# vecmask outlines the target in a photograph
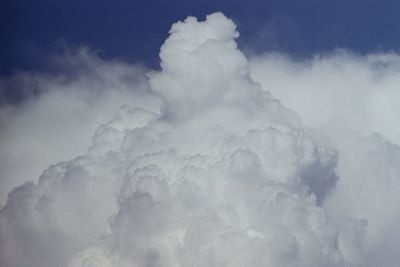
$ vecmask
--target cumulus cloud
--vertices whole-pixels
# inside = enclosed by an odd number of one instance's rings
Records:
[[[366,266],[397,266],[395,250],[399,247],[397,231],[394,225],[398,225],[400,216],[398,207],[400,187],[400,164],[399,157],[400,129],[397,122],[397,115],[400,111],[397,103],[400,98],[398,87],[400,80],[400,57],[396,54],[372,54],[365,56],[359,56],[347,51],[338,51],[329,55],[320,56],[301,62],[297,62],[281,54],[270,53],[262,56],[253,57],[251,61],[252,77],[263,85],[263,88],[270,91],[289,107],[297,111],[305,124],[313,130],[322,142],[338,151],[339,159],[336,171],[341,180],[324,205],[326,212],[337,221],[347,218],[360,218],[368,226],[364,237]]]
[[[339,50],[331,54],[319,56],[299,62],[294,61],[282,54],[271,53],[260,56],[256,56],[251,59],[252,77],[262,84],[264,89],[269,91],[278,98],[288,107],[296,111],[307,125],[314,128],[334,130],[331,128],[349,129],[363,135],[369,135],[375,132],[379,132],[392,142],[400,143],[400,127],[397,121],[397,116],[400,112],[398,101],[400,97],[398,86],[400,79],[400,56],[396,54],[372,54],[365,56],[360,56],[344,50]]]
[[[82,127],[89,132],[98,124],[89,144],[87,135],[72,134],[79,148],[88,144],[88,151],[76,150],[81,156],[52,165],[34,182],[27,182],[11,191],[6,204],[0,211],[0,259],[4,265],[35,266],[327,266],[375,266],[369,265],[394,266],[395,249],[385,249],[383,243],[395,230],[398,220],[396,203],[398,188],[400,149],[382,136],[370,135],[367,126],[380,128],[374,121],[360,120],[362,114],[347,119],[346,112],[359,109],[345,101],[346,109],[341,109],[343,123],[332,123],[327,126],[342,127],[337,131],[326,130],[325,123],[335,119],[334,107],[327,104],[327,110],[319,110],[321,103],[329,103],[317,89],[304,88],[309,83],[323,82],[335,88],[330,82],[319,77],[322,72],[334,82],[343,64],[361,66],[344,59],[331,68],[332,58],[325,63],[295,63],[281,56],[268,55],[252,60],[250,64],[238,48],[235,40],[239,35],[233,22],[221,13],[213,13],[200,22],[194,16],[172,25],[169,36],[160,49],[161,70],[151,72],[144,78],[142,69],[118,62],[108,62],[85,52],[74,56],[72,61],[86,59],[85,69],[77,71],[65,81],[59,77],[46,80],[48,90],[30,103],[46,103],[36,114],[30,105],[23,114],[35,122],[44,111],[54,111],[54,120],[43,124],[50,128],[56,127],[59,116],[58,101],[63,98],[62,106],[73,105],[65,115],[76,119],[59,131]],[[73,114],[87,94],[89,103],[84,102],[81,112],[88,115],[86,122]],[[377,66],[377,80],[393,75],[383,66]],[[338,104],[348,91],[335,91],[325,86],[329,94],[337,94]],[[8,114],[9,128],[24,118]],[[364,103],[360,87],[354,93],[356,102]],[[389,127],[382,127],[382,134],[394,139]],[[372,204],[370,194],[376,190],[379,201]],[[325,73],[322,66],[313,68],[314,64],[328,65]],[[387,200],[389,209],[382,211],[381,207]],[[70,156],[65,150],[56,156]],[[54,154],[46,160],[58,160]],[[390,107],[383,112],[392,115]],[[113,110],[126,103],[118,112]],[[34,153],[41,153],[39,145]],[[115,112],[113,119],[106,117]],[[291,109],[286,108],[276,96]]]
[[[54,66],[58,71],[54,73],[33,73],[21,72],[11,77],[0,79],[0,87],[2,91],[13,90],[24,92],[25,96],[22,101],[16,104],[6,104],[0,107],[0,144],[2,148],[0,152],[0,203],[3,207],[8,192],[16,186],[27,180],[35,180],[50,165],[64,160],[68,160],[80,154],[84,154],[89,146],[94,132],[99,126],[114,117],[122,105],[129,104],[151,108],[157,108],[156,98],[149,93],[145,69],[138,65],[130,65],[115,61],[105,61],[98,57],[96,53],[85,47],[68,51],[63,54],[53,58]]]

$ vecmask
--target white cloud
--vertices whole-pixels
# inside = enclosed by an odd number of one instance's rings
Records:
[[[358,56],[346,51],[339,51],[325,56],[320,56],[301,62],[296,62],[281,54],[272,53],[254,57],[251,61],[252,75],[256,81],[260,82],[265,90],[269,91],[287,106],[297,112],[308,126],[315,128],[346,128],[364,135],[369,135],[377,131],[393,142],[400,142],[400,126],[397,122],[397,116],[400,112],[398,101],[400,97],[400,91],[398,87],[400,80],[400,56],[396,54],[372,54],[365,56]]]
[[[99,125],[113,118],[123,104],[146,107],[155,101],[148,91],[148,87],[144,69],[140,66],[130,65],[119,62],[108,62],[101,59],[93,52],[84,47],[56,58],[56,65],[61,71],[56,74],[20,73],[15,76],[2,81],[1,85],[27,92],[35,91],[36,96],[32,95],[17,105],[8,105],[0,108],[0,142],[1,146],[0,155],[0,206],[4,205],[7,193],[16,186],[27,180],[35,180],[50,165],[85,153],[90,144],[93,133]]]
[[[394,142],[397,134],[390,131],[389,124],[378,124],[379,120],[364,118],[363,113],[370,106],[376,107],[371,114],[393,118],[395,107],[389,106],[381,112],[382,102],[374,102],[375,83],[389,85],[379,99],[391,100],[397,96],[394,88],[396,72],[394,56],[360,58],[345,54],[298,64],[278,55],[268,55],[252,60],[250,66],[234,40],[239,36],[232,21],[220,13],[214,13],[201,22],[192,17],[173,25],[160,53],[162,71],[150,72],[148,80],[144,79],[142,70],[122,63],[104,61],[84,51],[64,62],[71,66],[83,59],[85,68],[76,70],[64,83],[61,78],[45,79],[46,91],[38,98],[24,104],[21,115],[6,113],[9,133],[22,130],[21,136],[7,139],[15,144],[34,131],[19,124],[26,115],[35,127],[49,129],[37,135],[56,140],[64,145],[69,142],[56,138],[69,129],[73,138],[71,150],[52,152],[40,164],[76,153],[83,155],[54,165],[44,172],[35,183],[26,183],[10,192],[7,204],[0,212],[0,260],[7,265],[124,266],[359,266],[367,265],[394,266],[395,251],[384,247],[383,240],[392,236],[394,245],[398,234],[391,235],[397,224],[398,160],[399,148],[382,137],[368,135],[377,130]],[[71,121],[53,134],[63,110]],[[99,124],[90,144],[87,139],[95,124]],[[39,142],[33,151],[38,154],[47,146]],[[271,95],[276,95],[299,115],[285,107]],[[85,120],[74,114],[79,109],[88,116]],[[41,122],[39,114],[45,114],[50,121]],[[126,102],[130,103],[118,112],[114,110]],[[339,102],[345,106],[338,112],[336,106]],[[363,95],[361,85],[365,86],[368,95]],[[379,198],[375,201],[369,196],[373,193]],[[364,62],[375,62],[368,67],[364,67]],[[87,152],[78,149],[88,144]],[[321,93],[318,84],[326,85]],[[326,96],[337,101],[332,105]],[[342,80],[348,89],[341,89]],[[107,118],[115,111],[116,117]],[[390,66],[380,63],[390,61]]]
[[[400,57],[396,54],[373,54],[366,56],[358,56],[342,50],[330,55],[319,57],[302,62],[296,62],[282,55],[268,54],[258,57],[254,57],[251,64],[253,77],[262,84],[264,89],[269,90],[285,104],[298,112],[305,124],[312,128],[324,143],[338,151],[339,159],[336,171],[340,178],[339,183],[324,205],[324,208],[330,216],[339,221],[349,217],[363,219],[367,225],[365,237],[365,248],[364,255],[366,266],[397,266],[395,249],[399,247],[399,237],[395,228],[399,224],[400,214],[398,207],[400,187],[400,152],[398,144],[400,143],[400,129],[398,123],[400,92],[398,85],[400,81]]]

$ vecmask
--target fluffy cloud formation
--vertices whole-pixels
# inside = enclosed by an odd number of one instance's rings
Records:
[[[394,143],[400,143],[400,127],[397,116],[400,112],[398,101],[400,97],[400,91],[398,87],[400,80],[400,56],[396,54],[372,54],[365,56],[358,56],[347,51],[338,50],[334,53],[299,62],[295,62],[281,54],[272,53],[254,57],[251,61],[252,74],[253,78],[262,84],[264,89],[269,91],[281,100],[288,107],[296,111],[307,125],[314,128],[334,130],[332,128],[352,130],[364,136],[378,132]]]
[[[94,132],[100,125],[113,118],[123,104],[133,104],[138,107],[157,108],[157,99],[149,93],[147,87],[146,70],[139,66],[110,61],[104,61],[85,47],[74,51],[68,51],[62,56],[53,59],[58,72],[51,74],[29,73],[19,73],[11,78],[0,80],[0,88],[12,89],[22,92],[26,95],[23,101],[16,105],[4,105],[0,107],[0,146],[0,206],[4,205],[7,194],[16,186],[28,180],[36,180],[47,166],[64,160],[68,160],[80,154],[84,154],[89,146]]]
[[[263,74],[274,61],[267,57],[252,62],[251,67],[234,42],[239,35],[233,22],[220,13],[214,13],[201,22],[192,17],[173,25],[168,38],[160,49],[161,70],[148,73],[148,80],[135,76],[136,68],[120,63],[98,62],[72,82],[81,91],[85,84],[99,86],[104,96],[93,99],[105,105],[123,104],[107,96],[117,87],[115,94],[130,103],[121,108],[115,117],[96,129],[87,152],[71,160],[52,165],[34,182],[28,182],[10,192],[6,205],[0,212],[0,259],[5,265],[34,266],[310,266],[373,266],[394,266],[395,249],[386,249],[383,242],[397,226],[397,201],[400,149],[379,135],[361,137],[346,125],[339,131],[326,131],[319,123],[324,119],[307,116],[307,109],[299,109],[300,116],[288,109],[269,93],[274,78],[265,80],[264,88],[252,78],[262,81]],[[276,77],[284,76],[286,85],[295,80],[288,73],[296,64],[284,59],[281,71],[276,70]],[[278,95],[294,110],[296,102],[290,98],[291,86],[281,86],[288,90]],[[379,197],[371,208],[365,204],[371,202],[370,195],[375,189]],[[382,211],[382,201],[389,201],[388,210]],[[331,119],[328,114],[321,112],[319,116]],[[304,114],[307,127],[299,120]],[[97,70],[95,79],[89,74]],[[324,101],[322,96],[313,99]]]
[[[305,124],[312,128],[322,141],[330,147],[334,147],[339,153],[339,160],[336,172],[340,178],[340,182],[324,204],[324,208],[331,217],[339,221],[349,217],[363,219],[368,226],[364,239],[366,266],[397,266],[396,251],[399,246],[399,232],[395,225],[399,225],[400,211],[398,207],[400,187],[400,129],[396,119],[400,111],[398,103],[400,96],[398,86],[400,79],[400,57],[395,54],[373,54],[361,57],[342,50],[330,55],[319,57],[303,62],[296,62],[282,55],[271,54],[255,57],[251,61],[252,76],[287,105],[298,112]]]

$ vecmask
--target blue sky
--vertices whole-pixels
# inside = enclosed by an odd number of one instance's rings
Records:
[[[345,48],[361,54],[380,51],[398,51],[400,46],[400,25],[398,15],[400,11],[400,1],[316,0],[277,0],[255,1],[200,0],[189,1],[121,0],[115,1],[95,0],[61,0],[57,1],[43,0],[2,0],[0,4],[0,23],[2,39],[0,51],[0,74],[7,75],[16,70],[39,70],[45,68],[48,55],[56,52],[66,45],[70,46],[85,45],[100,51],[105,58],[120,58],[133,62],[140,62],[151,67],[158,67],[158,51],[172,23],[189,15],[193,15],[203,19],[206,14],[216,11],[221,11],[234,20],[241,34],[239,44],[246,53],[258,53],[275,50],[300,58],[331,51],[336,48]]]

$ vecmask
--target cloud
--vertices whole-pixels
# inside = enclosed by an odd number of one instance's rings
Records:
[[[396,143],[400,143],[400,127],[397,123],[397,115],[400,111],[397,104],[400,94],[398,87],[400,79],[400,56],[396,54],[372,54],[365,56],[359,56],[344,50],[339,50],[329,55],[319,56],[300,62],[294,61],[282,54],[271,53],[260,56],[254,56],[251,60],[252,75],[255,80],[261,83],[264,89],[269,91],[287,106],[296,111],[307,125],[314,128],[329,128],[330,125],[335,124],[330,128],[350,129],[364,135],[369,135],[377,131],[391,141]]]
[[[221,13],[213,13],[200,22],[194,16],[172,25],[169,36],[160,49],[161,71],[150,71],[145,77],[142,69],[119,62],[108,62],[84,50],[62,61],[68,66],[80,66],[67,72],[67,77],[46,78],[39,88],[45,88],[42,94],[19,107],[9,107],[13,112],[5,113],[10,133],[21,130],[20,142],[32,131],[20,125],[24,117],[13,114],[19,110],[30,119],[35,127],[49,129],[39,135],[67,144],[57,137],[70,129],[73,147],[68,151],[81,155],[59,163],[58,157],[72,157],[67,150],[52,153],[44,162],[55,161],[35,182],[27,182],[11,191],[6,204],[0,212],[0,259],[5,265],[78,266],[362,266],[380,263],[384,266],[394,266],[395,249],[386,249],[382,242],[396,230],[397,214],[398,146],[384,137],[395,139],[387,125],[375,124],[374,120],[363,119],[362,112],[369,104],[376,104],[376,116],[392,115],[393,109],[380,110],[381,104],[373,102],[374,86],[367,87],[368,96],[362,95],[362,88],[335,89],[336,79],[344,75],[355,84],[369,85],[369,74],[373,73],[379,82],[386,84],[396,75],[396,68],[378,64],[372,71],[360,63],[370,60],[346,54],[299,64],[279,55],[267,55],[248,61],[238,48],[235,40],[239,35],[233,22]],[[337,104],[344,100],[345,108],[336,113],[324,94],[336,96]],[[53,135],[63,111],[72,121]],[[384,90],[381,97],[395,96],[395,90]],[[326,85],[323,93],[311,86],[317,83]],[[382,136],[370,135],[374,127],[382,132]],[[39,154],[45,145],[39,143],[34,152]],[[51,117],[45,122],[40,121],[40,113]],[[379,196],[377,200],[371,200],[372,192]],[[389,208],[385,211],[380,210],[381,204]],[[89,143],[89,131],[94,132]],[[326,111],[319,108],[326,104]]]
[[[85,153],[90,144],[94,132],[99,125],[113,118],[123,104],[129,104],[139,107],[147,107],[151,105],[157,110],[156,98],[148,92],[148,86],[145,74],[147,71],[138,65],[129,65],[116,61],[105,61],[98,57],[96,53],[83,47],[78,49],[69,51],[62,55],[54,58],[54,64],[58,71],[54,73],[19,73],[0,82],[0,87],[5,87],[9,90],[24,91],[26,96],[22,102],[13,105],[9,104],[0,107],[0,142],[2,148],[0,152],[0,202],[3,207],[8,192],[16,186],[27,180],[35,180],[50,165]]]
[[[336,172],[340,178],[339,183],[324,205],[326,212],[337,221],[347,218],[358,218],[364,220],[367,226],[364,238],[364,250],[365,266],[396,266],[396,251],[399,238],[394,227],[399,223],[400,214],[397,205],[399,201],[400,181],[399,153],[400,131],[396,122],[399,109],[397,103],[400,98],[400,92],[397,87],[400,81],[400,57],[396,54],[373,54],[365,56],[358,56],[347,51],[338,51],[330,55],[320,56],[301,62],[296,62],[281,54],[268,54],[254,57],[251,62],[252,76],[263,85],[264,89],[269,90],[285,104],[298,112],[304,123],[313,130],[325,144],[336,149],[340,155]]]

